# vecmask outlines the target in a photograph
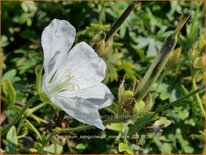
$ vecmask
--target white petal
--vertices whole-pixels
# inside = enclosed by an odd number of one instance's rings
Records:
[[[83,123],[96,126],[98,128],[104,130],[105,128],[101,121],[99,113],[96,107],[88,101],[81,98],[75,97],[72,99],[65,96],[66,97],[54,97],[54,95],[51,99],[52,101],[64,111],[71,116],[76,119]]]
[[[64,20],[62,20],[54,19],[44,30],[42,33],[41,41],[44,53],[44,66],[45,74],[48,75],[50,71],[56,67],[57,67],[63,63],[65,58],[75,39],[76,31],[74,27],[68,22]]]
[[[65,91],[59,94],[61,96],[65,96],[72,97],[76,96],[82,98],[83,98],[90,102],[98,108],[96,109],[101,109],[106,107],[110,105],[111,105],[112,101],[113,101],[114,97],[110,91],[107,86],[101,83],[100,83],[95,86],[89,88],[81,89],[76,89],[72,91],[68,90],[69,91]]]
[[[77,84],[80,88],[81,89],[96,85],[97,84],[101,82],[104,78],[106,70],[106,65],[103,59],[99,57],[96,53],[87,43],[83,42],[81,42],[72,48],[68,55],[67,59],[67,63],[65,65],[69,68],[67,68],[69,73],[70,72],[73,77],[73,83]]]

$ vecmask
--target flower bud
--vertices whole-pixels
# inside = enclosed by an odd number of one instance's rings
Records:
[[[122,100],[123,98],[122,103],[122,107],[123,111],[130,113],[128,114],[133,114],[133,111],[135,103],[134,93],[132,91],[128,90],[124,92],[123,96]]]
[[[134,114],[139,114],[137,115],[144,114],[150,111],[153,105],[152,95],[149,93],[148,94],[144,99],[144,100],[145,101],[141,100],[135,103],[134,112]]]
[[[168,61],[168,63],[175,63],[173,62],[177,61],[181,54],[182,49],[180,48],[176,48],[170,55]]]
[[[129,89],[130,90],[125,90],[124,83],[124,79],[123,82],[120,84],[118,92],[118,100],[122,110],[127,113],[132,114],[134,113],[134,106],[136,101],[134,95],[134,91],[135,91],[138,84],[138,82],[136,79],[133,83]]]
[[[132,91],[128,90],[126,91],[125,91],[123,95],[123,99],[129,98],[134,96],[134,93]]]
[[[141,100],[135,103],[134,111],[134,114],[138,114],[139,115],[140,113],[141,115],[146,106],[145,102],[142,100]]]
[[[197,82],[201,82],[205,76],[205,72],[201,73],[203,72],[198,72],[195,78],[196,83]]]
[[[204,63],[204,58],[202,57],[196,57],[193,62],[193,66],[195,69],[199,69],[203,68],[205,64]]]
[[[102,57],[103,56],[108,52],[105,50],[106,45],[105,47],[105,40],[104,39],[100,39],[102,40],[98,41],[95,47],[95,51],[99,54],[98,55]]]
[[[118,101],[120,105],[122,104],[124,92],[125,92],[124,81],[123,79],[123,81],[120,85],[118,89]]]
[[[193,61],[197,56],[198,58],[199,53],[197,48],[195,47],[194,47],[190,49],[188,55],[190,61]]]
[[[103,57],[107,52],[106,48],[105,35],[104,33],[100,32],[101,33],[96,34],[92,40],[90,44],[92,46],[99,56]]]
[[[150,92],[149,92],[147,96],[145,97],[146,109],[147,111],[145,112],[149,112],[152,108],[154,104],[152,96]]]

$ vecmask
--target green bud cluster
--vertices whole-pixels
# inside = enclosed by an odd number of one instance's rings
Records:
[[[122,112],[127,114],[134,115],[139,115],[144,114],[150,111],[153,105],[152,95],[149,92],[148,95],[142,100],[138,101],[136,100],[134,92],[136,91],[137,86],[138,82],[134,82],[132,86],[132,87],[127,90],[125,90],[124,82],[122,82],[119,87],[118,94],[118,99],[121,109]]]

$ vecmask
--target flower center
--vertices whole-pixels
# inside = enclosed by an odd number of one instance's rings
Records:
[[[75,78],[71,75],[71,74],[67,69],[63,69],[60,73],[56,71],[51,77],[49,81],[49,90],[54,93],[57,94],[67,90],[72,91],[76,88],[79,90],[80,89],[79,85],[78,85],[71,81]]]

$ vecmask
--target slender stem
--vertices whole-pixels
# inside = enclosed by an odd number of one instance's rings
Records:
[[[49,122],[33,114],[29,114],[27,115],[27,112],[25,112],[26,116],[29,116],[30,117],[35,120],[39,123],[49,124],[47,123]]]
[[[205,88],[204,84],[203,86],[202,86],[195,90],[191,92],[185,96],[182,97],[177,100],[165,105],[161,105],[158,107],[157,108],[156,113],[161,112],[171,106],[173,106],[183,101],[191,96],[195,95],[195,94],[203,92]]]
[[[76,132],[82,131],[94,128],[96,127],[92,125],[83,125],[85,126],[81,126],[73,128],[61,129],[63,128],[56,127],[54,130],[55,133],[61,135],[65,135],[70,134]],[[105,125],[111,123],[115,123],[124,121],[121,119],[113,119],[111,120],[104,120],[103,123]]]
[[[119,29],[120,27],[129,15],[134,8],[137,2],[138,1],[135,1],[128,6],[128,7],[118,19],[113,25],[109,31],[106,35],[105,40],[105,42],[109,41]]]
[[[6,134],[11,127],[16,124],[24,113],[29,107],[31,105],[39,99],[39,96],[37,95],[33,97],[32,97],[22,109],[16,116],[11,123],[2,130],[2,135]]]
[[[41,108],[45,106],[46,104],[47,106],[47,102],[44,102],[34,107],[29,110],[29,114],[31,114]]]
[[[86,130],[94,128],[96,126],[89,125],[85,125],[83,126],[72,128],[63,129],[58,127],[55,128],[54,131],[56,134],[63,135],[71,134],[72,133]]]
[[[49,123],[45,120],[37,116],[30,112],[30,109],[29,108],[25,111],[24,116],[29,117],[35,120],[39,123],[43,123],[47,124]],[[18,111],[22,110],[23,108],[19,106],[15,106],[15,109]]]

